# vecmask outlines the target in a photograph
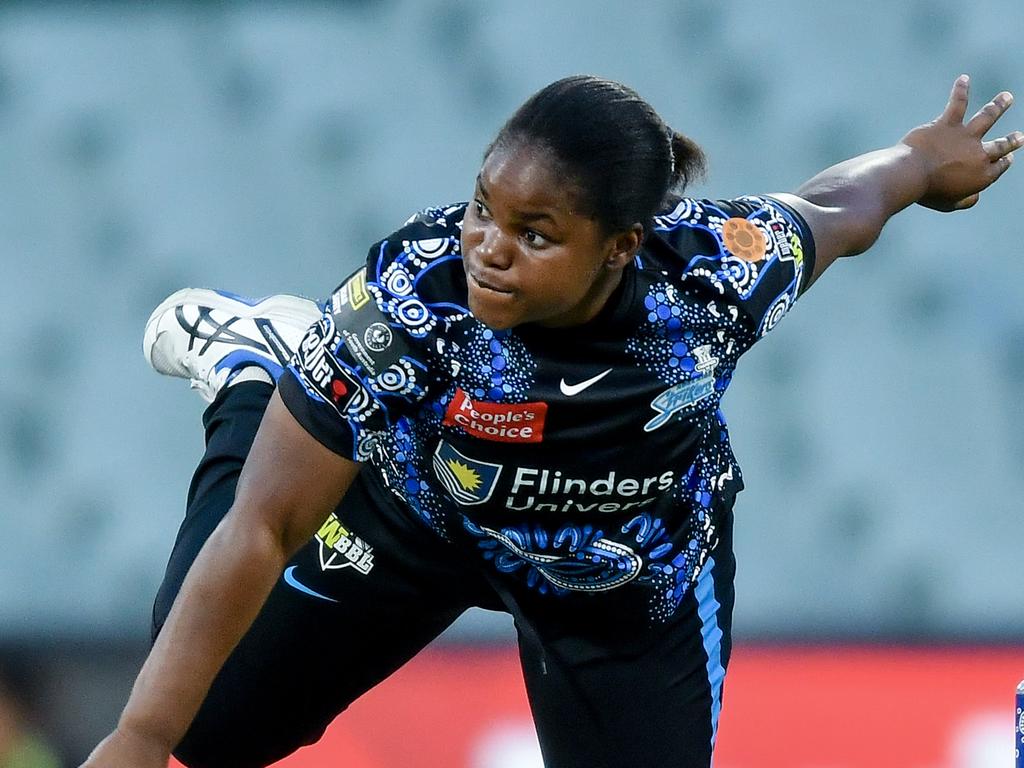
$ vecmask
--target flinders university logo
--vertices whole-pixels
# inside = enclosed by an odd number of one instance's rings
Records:
[[[433,458],[433,466],[435,475],[453,499],[461,505],[474,505],[481,504],[489,500],[495,488],[503,465],[472,459],[462,454],[442,439],[438,445]]]

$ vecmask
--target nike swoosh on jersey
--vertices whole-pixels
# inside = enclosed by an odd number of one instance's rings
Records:
[[[560,382],[560,389],[563,394],[569,397],[578,394],[599,381],[614,370],[608,369],[591,378],[576,384],[568,385],[563,377]]]
[[[297,580],[294,575],[297,566],[290,566],[284,571],[283,578],[288,585],[303,593],[329,602],[336,603],[336,600],[320,593],[308,587]]]

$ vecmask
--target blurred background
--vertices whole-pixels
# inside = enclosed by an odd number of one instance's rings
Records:
[[[147,646],[150,607],[178,524],[191,471],[202,450],[201,400],[180,381],[158,378],[142,360],[141,330],[152,307],[182,285],[223,287],[255,296],[286,291],[322,297],[363,258],[367,246],[421,207],[467,198],[485,146],[506,117],[533,91],[566,74],[591,72],[628,83],[709,153],[710,177],[691,193],[712,197],[790,190],[828,164],[889,143],[941,111],[956,74],[972,74],[972,111],[1002,88],[1024,93],[1024,10],[1009,0],[862,0],[858,3],[543,0],[351,0],[337,3],[7,2],[0,12],[0,346],[0,768],[74,765],[113,724]],[[746,356],[724,405],[748,487],[738,502],[736,646],[722,721],[718,768],[898,765],[913,768],[1009,768],[1013,760],[1013,687],[1024,674],[1024,609],[1019,582],[1024,551],[1024,408],[1020,397],[1024,375],[1024,170],[1014,169],[971,211],[949,216],[914,208],[897,218],[867,255],[836,265],[773,334]],[[540,767],[508,619],[483,612],[468,615],[419,660],[361,702],[294,765]],[[459,709],[463,714],[432,722],[423,711]],[[1024,128],[1018,106],[998,128]]]

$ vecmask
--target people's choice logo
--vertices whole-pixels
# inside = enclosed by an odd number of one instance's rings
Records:
[[[496,403],[472,400],[462,389],[457,388],[443,420],[444,426],[459,427],[471,436],[490,441],[513,443],[542,443],[547,407],[545,402],[531,402],[515,404]]]
[[[560,389],[563,394],[568,397],[573,397],[598,382],[614,370],[608,369],[591,378],[585,380],[576,384],[568,384],[564,378],[560,380]]]

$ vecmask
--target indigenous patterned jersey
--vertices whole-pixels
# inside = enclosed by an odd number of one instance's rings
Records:
[[[502,332],[490,329],[471,316],[459,243],[465,204],[425,210],[371,249],[367,262],[329,298],[323,318],[310,329],[279,385],[284,402],[301,424],[324,445],[347,458],[368,462],[385,498],[396,499],[441,536],[476,548],[499,571],[541,593],[600,592],[628,585],[645,589],[651,620],[666,620],[696,578],[715,539],[714,499],[734,494],[743,487],[719,404],[740,355],[779,321],[805,286],[813,268],[813,240],[806,224],[794,210],[772,198],[748,197],[727,201],[685,200],[655,219],[655,228],[612,297],[596,318],[582,326],[552,329],[526,325]]]

